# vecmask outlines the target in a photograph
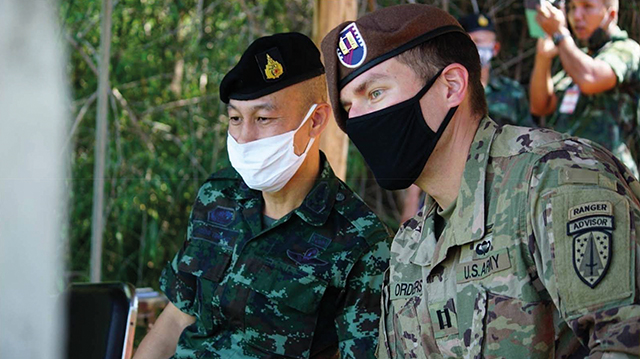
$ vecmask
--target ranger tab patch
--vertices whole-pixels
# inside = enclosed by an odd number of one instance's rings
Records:
[[[598,283],[603,279],[611,263],[612,247],[612,232],[615,228],[612,203],[607,201],[587,203],[570,208],[568,214],[567,235],[573,236],[573,266],[579,278],[591,288],[595,288]]]

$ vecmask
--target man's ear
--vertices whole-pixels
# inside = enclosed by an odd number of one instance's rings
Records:
[[[326,103],[319,103],[316,108],[314,112],[309,119],[311,123],[310,132],[310,137],[316,137],[320,135],[324,130],[329,122],[332,111],[330,105]]]
[[[449,108],[459,106],[463,101],[467,93],[469,77],[467,69],[462,64],[454,63],[447,66],[443,71],[442,77],[447,87],[446,101]]]
[[[501,47],[501,43],[497,41],[494,44],[493,52],[493,56],[495,57],[499,54]]]

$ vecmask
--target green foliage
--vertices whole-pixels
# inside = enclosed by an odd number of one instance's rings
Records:
[[[109,135],[106,176],[106,221],[102,279],[128,281],[136,285],[157,287],[160,270],[179,248],[184,240],[189,213],[198,188],[210,173],[228,164],[225,146],[226,131],[225,108],[218,98],[218,86],[223,76],[254,38],[276,32],[298,31],[308,35],[312,32],[313,0],[243,0],[233,1],[211,0],[113,0],[110,79],[114,94],[110,99]],[[61,3],[60,14],[63,27],[61,39],[69,44],[68,78],[73,92],[73,111],[80,123],[71,138],[71,179],[68,184],[71,201],[68,261],[69,279],[75,281],[89,280],[89,269],[93,183],[96,73],[100,33],[101,2],[90,0],[66,0]],[[534,41],[528,37],[521,0],[478,0],[479,7],[491,15],[498,27],[503,49],[494,65],[496,70],[527,84],[533,62]],[[401,194],[383,191],[377,185],[356,149],[351,148],[349,154],[348,182],[388,223],[397,228],[400,218]],[[620,23],[637,40],[640,36],[639,4],[634,1],[621,1]],[[417,1],[447,8],[456,16],[472,11],[471,1],[467,0]],[[358,6],[361,14],[376,7],[409,2],[388,0],[361,0]]]

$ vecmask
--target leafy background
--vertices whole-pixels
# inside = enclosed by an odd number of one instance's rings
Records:
[[[111,89],[106,177],[104,250],[102,280],[128,281],[139,287],[148,286],[158,289],[158,279],[163,266],[180,247],[185,237],[188,216],[198,188],[210,173],[228,165],[225,146],[226,127],[225,109],[218,96],[218,85],[224,75],[236,62],[246,47],[257,37],[277,32],[297,31],[311,36],[314,5],[313,0],[114,0],[110,72]],[[60,39],[69,49],[67,72],[73,95],[71,106],[75,121],[69,131],[71,174],[67,184],[71,199],[68,229],[69,244],[66,251],[67,281],[89,281],[89,272],[97,76],[101,2],[92,0],[65,0],[60,5],[59,18],[63,24]],[[503,50],[493,64],[495,72],[508,75],[528,85],[536,42],[528,37],[522,0],[478,0],[479,8],[490,14],[497,26]],[[349,185],[394,229],[399,226],[403,193],[383,191],[377,186],[357,150],[350,148],[347,177]],[[360,15],[380,7],[409,2],[426,3],[446,9],[455,16],[473,12],[473,3],[467,0],[417,1],[359,0],[358,5]],[[637,1],[620,1],[620,24],[636,41],[640,39],[640,6]]]

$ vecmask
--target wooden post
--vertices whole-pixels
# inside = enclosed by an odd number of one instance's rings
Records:
[[[68,109],[70,102],[66,76],[67,59],[60,41],[59,1],[23,0],[0,0],[0,167],[2,171],[0,178],[0,287],[2,291],[0,302],[0,358],[34,359],[38,358],[59,359],[65,358],[65,299],[57,294],[63,286],[63,260],[67,237],[66,233],[68,189],[64,187],[69,160],[66,151],[60,152],[70,126]]]
[[[112,1],[110,0],[103,0],[102,7],[101,34],[100,55],[98,87],[98,96],[95,139],[94,164],[94,179],[92,217],[91,257],[90,261],[91,269],[90,277],[92,282],[99,282],[101,279],[102,254],[104,221],[104,190],[105,178],[104,180],[107,136],[107,124],[109,92],[109,77]]]
[[[355,20],[357,16],[358,6],[357,0],[315,0],[313,38],[315,43],[319,47],[322,40],[325,35],[336,26],[345,21],[351,20]],[[340,130],[335,121],[332,118],[320,139],[320,149],[325,152],[332,167],[337,176],[345,181],[346,175],[348,148],[348,138],[345,133]]]

